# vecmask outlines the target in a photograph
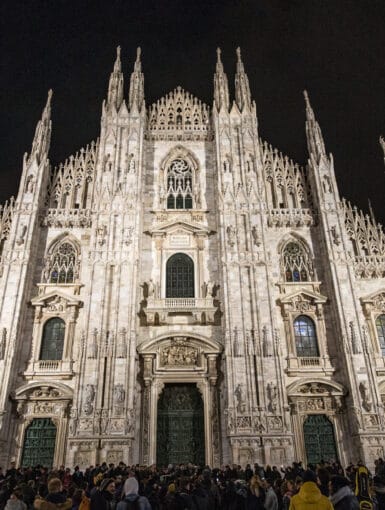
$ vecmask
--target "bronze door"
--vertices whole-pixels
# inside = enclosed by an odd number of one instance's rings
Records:
[[[200,393],[195,384],[166,384],[158,402],[157,431],[157,464],[161,466],[172,464],[186,463],[190,462],[201,465],[205,464],[204,414],[203,407],[203,401]]]
[[[309,415],[306,419],[303,427],[307,462],[315,465],[322,460],[327,461],[334,460],[338,460],[337,450],[334,433],[333,425],[326,415]]]
[[[56,438],[56,427],[50,418],[35,418],[26,430],[24,441],[22,459],[21,465],[24,467],[40,465],[51,468],[53,464]]]

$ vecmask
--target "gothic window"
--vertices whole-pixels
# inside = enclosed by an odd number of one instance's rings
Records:
[[[319,353],[315,325],[313,321],[310,317],[303,315],[297,317],[294,321],[294,329],[297,357],[319,357]]]
[[[189,165],[184,159],[179,158],[172,161],[167,171],[167,209],[192,209],[192,171]]]
[[[376,325],[378,338],[382,355],[383,356],[385,357],[385,314],[381,314],[383,315],[378,316],[376,320]]]
[[[190,257],[181,253],[177,253],[168,259],[166,267],[166,298],[190,298],[194,297],[194,263]]]
[[[65,322],[61,319],[56,317],[51,319],[46,322],[44,326],[39,360],[61,360],[63,354],[65,330]]]
[[[74,246],[68,242],[63,242],[55,251],[51,259],[51,266],[49,278],[49,283],[55,283],[59,284],[72,283],[74,282],[74,275],[76,264],[76,252]]]
[[[294,242],[289,242],[285,247],[283,251],[283,265],[285,281],[290,282],[310,281],[310,264],[309,257],[298,243]]]

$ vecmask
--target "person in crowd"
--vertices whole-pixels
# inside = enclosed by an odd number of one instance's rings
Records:
[[[282,500],[282,510],[289,510],[290,502],[292,497],[294,493],[294,484],[293,480],[287,479],[285,479],[282,484],[281,488]]]
[[[278,499],[273,487],[273,480],[268,478],[265,478],[264,483],[264,487],[266,492],[265,495],[264,508],[267,510],[278,510]]]
[[[337,475],[331,477],[329,484],[330,496],[330,500],[333,504],[334,510],[359,510],[359,503],[350,486],[350,482],[347,478]]]
[[[38,495],[34,502],[34,510],[70,510],[72,507],[72,500],[66,496],[67,495],[63,492],[63,488],[62,481],[58,478],[52,478],[48,483],[47,487],[48,493],[43,497],[45,490],[45,486],[40,486],[38,491]]]
[[[333,510],[333,506],[328,498],[322,494],[317,484],[317,476],[312,470],[308,470],[303,473],[302,478],[303,482],[299,490],[299,492],[292,497],[290,503],[289,510]]]
[[[116,505],[114,500],[115,488],[115,482],[113,478],[105,478],[101,480],[99,488],[96,490],[92,491],[91,495],[90,510],[115,510]]]
[[[329,491],[330,471],[325,467],[319,467],[317,470],[317,480],[319,488],[321,492],[324,496],[329,497]]]
[[[253,475],[249,482],[248,492],[246,502],[245,510],[263,510],[264,508],[265,493],[261,479],[258,475]]]
[[[138,482],[135,477],[131,477],[127,479],[124,490],[125,491],[125,495],[124,499],[117,504],[116,510],[152,510],[149,502],[147,498],[138,494],[139,488]]]
[[[25,502],[23,502],[23,495],[21,490],[16,488],[15,488],[6,504],[5,509],[6,510],[27,510],[27,506]]]

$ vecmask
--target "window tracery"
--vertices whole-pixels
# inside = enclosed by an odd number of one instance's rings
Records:
[[[53,253],[48,261],[47,267],[45,273],[46,279],[48,283],[59,284],[63,284],[74,283],[78,273],[77,253],[75,247],[69,241],[65,241],[60,243]]]
[[[308,255],[300,245],[298,242],[289,242],[285,247],[282,254],[284,279],[288,282],[303,282],[310,281],[312,272],[311,267],[311,262]]]
[[[312,319],[305,315],[300,315],[295,319],[293,324],[295,337],[295,343],[298,357],[319,357],[318,341],[317,338],[315,325]]]
[[[191,168],[187,162],[183,158],[173,159],[167,171],[167,209],[192,209],[193,205],[192,194],[192,184],[193,176]]]

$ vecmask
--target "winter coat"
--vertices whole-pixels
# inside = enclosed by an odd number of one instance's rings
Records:
[[[125,496],[124,500],[120,501],[117,505],[116,510],[126,510],[127,508],[127,503],[129,502],[133,502],[137,500],[138,510],[151,510],[151,506],[147,498],[143,496],[139,496],[136,494],[130,494],[126,496]]]
[[[349,486],[344,486],[336,492],[329,497],[333,505],[335,510],[359,510],[359,503],[356,497]]]
[[[107,491],[94,490],[91,494],[91,502],[90,506],[91,510],[113,510],[115,503],[113,500],[113,496]]]
[[[22,500],[16,499],[9,499],[7,502],[4,510],[27,510],[27,506]]]
[[[72,507],[72,499],[68,498],[62,493],[52,493],[47,496],[46,500],[40,497],[37,497],[34,502],[34,510],[70,510]]]
[[[270,487],[266,492],[265,495],[264,508],[267,510],[278,510],[278,499],[276,494],[274,490]]]
[[[298,494],[294,495],[291,499],[289,510],[333,510],[333,507],[330,501],[327,497],[322,495],[321,492],[316,483],[308,481],[310,482],[304,482],[299,491]]]

